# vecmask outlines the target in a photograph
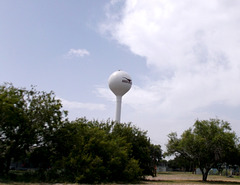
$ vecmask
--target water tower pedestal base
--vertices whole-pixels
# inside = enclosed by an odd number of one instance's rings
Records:
[[[122,96],[116,96],[116,115],[115,113],[116,117],[115,120],[116,122],[120,123],[121,108],[122,98]]]

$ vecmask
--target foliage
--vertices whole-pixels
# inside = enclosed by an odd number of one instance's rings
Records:
[[[59,100],[55,99],[55,96],[53,92],[48,93],[37,91],[33,86],[30,91],[23,88],[15,88],[12,84],[6,83],[0,87],[0,147],[1,151],[0,156],[0,173],[8,173],[11,160],[17,161],[22,159],[26,157],[27,153],[34,149],[39,147],[48,146],[54,133],[59,127],[63,123],[63,119],[67,112],[61,110],[62,106]]]
[[[230,123],[216,119],[211,119],[209,120],[203,120],[201,121],[197,120],[194,125],[194,127],[184,131],[180,138],[178,138],[176,133],[170,133],[168,137],[169,137],[167,148],[168,155],[174,154],[185,158],[197,164],[201,171],[203,176],[203,181],[206,181],[209,170],[214,166],[221,162],[235,162],[230,160],[229,159],[238,152],[239,152],[237,147],[238,139],[235,133],[231,131]]]
[[[194,171],[195,165],[194,167],[194,163],[188,160],[182,156],[180,155],[181,156],[177,156],[173,159],[168,161],[167,163],[168,167],[172,169],[174,171],[186,171],[191,172],[189,171]]]
[[[159,164],[160,161],[162,156],[162,151],[160,145],[154,145],[150,143],[150,139],[146,136],[147,132],[143,131],[142,131],[129,123],[130,124],[124,124],[116,123],[113,128],[112,131],[112,135],[123,137],[127,140],[128,143],[131,143],[132,147],[131,157],[139,161],[140,167],[142,170],[143,168],[143,174],[146,175],[153,175],[154,164],[155,165]]]
[[[110,123],[100,123],[97,121],[88,121],[84,118],[81,118],[66,125],[57,132],[54,143],[55,147],[55,169],[63,169],[61,172],[67,181],[83,183],[91,183],[110,182],[114,181],[131,182],[138,180],[144,173],[144,171],[150,170],[150,166],[151,161],[150,154],[150,147],[153,147],[146,136],[145,133],[130,124]],[[154,148],[159,152],[157,158],[161,159],[161,151],[159,146]],[[141,154],[137,152],[141,149]],[[143,164],[146,162],[147,160],[147,164]]]
[[[162,146],[158,145],[151,144],[150,147],[150,151],[151,163],[152,165],[150,166],[154,166],[159,165],[162,163],[162,152],[161,147]]]
[[[0,87],[0,175],[4,174],[13,175],[9,171],[11,161],[18,162],[22,162],[37,170],[30,173],[23,173],[30,179],[39,179],[42,181],[56,181],[86,183],[123,182],[135,182],[145,175],[153,175],[153,169],[155,165],[159,164],[162,156],[162,151],[160,145],[153,145],[147,136],[147,132],[143,131],[129,123],[127,124],[111,122],[109,120],[105,122],[89,121],[85,118],[81,118],[71,122],[67,120],[67,112],[62,110],[61,100],[56,99],[54,92],[47,93],[42,91],[38,91],[33,87],[29,90],[22,88],[15,88],[11,83],[6,83]]]

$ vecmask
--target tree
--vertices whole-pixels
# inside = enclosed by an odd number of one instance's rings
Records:
[[[157,166],[161,164],[162,160],[162,152],[161,147],[162,146],[158,145],[151,144],[150,147],[150,157],[151,163],[150,167],[152,168],[153,172],[153,174],[151,175],[156,176],[157,174]]]
[[[131,151],[129,155],[138,161],[141,169],[143,170],[143,175],[154,175],[154,169],[156,165],[159,165],[162,158],[162,150],[160,145],[157,145],[151,144],[150,140],[147,136],[147,131],[143,131],[139,128],[138,128],[131,123],[120,123],[112,122],[108,121],[104,123],[100,123],[97,121],[92,121],[91,124],[98,127],[103,130],[112,138],[118,137],[123,138],[129,143],[131,147]]]
[[[24,103],[23,99],[24,95],[24,91],[23,90],[19,91],[15,88],[10,85],[6,84],[5,85],[0,87],[0,146],[1,150],[0,155],[1,163],[0,165],[1,173],[6,173],[8,172],[8,168],[10,165],[11,160],[12,156],[16,154],[19,155],[20,152],[24,146],[22,143],[19,147],[19,144],[24,140],[26,140],[29,135],[27,135],[27,133],[22,135],[21,139],[14,133],[24,130],[24,128],[20,127],[21,123],[25,121],[25,118],[23,109]]]
[[[201,120],[203,121],[198,120],[195,122],[194,127],[184,131],[180,138],[178,138],[176,133],[170,133],[168,136],[169,138],[167,146],[167,154],[170,155],[174,154],[178,156],[181,156],[189,160],[198,165],[202,173],[202,180],[207,181],[208,172],[209,172],[211,168],[222,162],[230,162],[231,157],[238,151],[238,139],[235,133],[231,131],[230,123],[217,119],[211,119],[209,120]]]
[[[193,163],[182,156],[177,156],[173,159],[168,161],[167,163],[168,167],[174,169],[172,170],[180,171],[178,170],[190,171],[194,172],[194,169],[195,167]]]
[[[53,145],[52,166],[51,171],[57,176],[66,177],[61,181],[66,181],[84,183],[121,182],[135,182],[145,175],[153,175],[154,164],[155,165],[159,164],[162,156],[162,151],[160,145],[152,145],[145,132],[130,124],[119,123],[107,121],[108,122],[89,121],[85,118],[80,118],[65,125],[55,133],[55,137],[53,139]]]
[[[146,131],[142,131],[138,128],[134,126],[130,123],[126,124],[119,123],[115,123],[113,126],[112,131],[112,135],[116,135],[125,138],[127,142],[131,144],[132,148],[131,157],[139,161],[140,167],[142,170],[143,168],[143,174],[146,175],[154,175],[154,171],[155,165],[158,165],[162,157],[162,153],[161,146],[159,145],[155,145],[151,144],[150,140],[147,136],[147,132]]]
[[[56,173],[61,170],[60,176],[65,177],[64,181],[83,183],[94,183],[119,181],[126,182],[138,181],[142,174],[142,170],[140,169],[138,161],[131,156],[131,145],[123,137],[115,136],[113,138],[108,129],[104,129],[106,124],[88,121],[84,118],[80,118],[66,125],[58,130],[53,141],[55,154],[54,159],[53,169]]]
[[[114,182],[131,182],[138,181],[143,175],[152,175],[154,165],[158,164],[162,156],[162,151],[160,145],[155,145],[151,144],[146,131],[142,131],[138,128],[130,124],[125,124],[107,121],[108,122],[89,121],[85,118],[81,118],[71,122],[66,119],[67,112],[62,109],[61,101],[55,98],[55,94],[51,91],[50,93],[38,91],[33,87],[29,90],[22,88],[15,88],[11,83],[6,83],[0,87],[0,174],[8,174],[11,161],[27,161],[33,166],[40,169],[36,172],[43,181],[49,180],[66,181],[86,183]]]
[[[29,90],[22,88],[15,88],[11,83],[6,83],[0,87],[0,150],[1,148],[0,157],[0,173],[8,173],[10,165],[11,160],[17,161],[26,158],[27,153],[36,149],[40,147],[46,147],[50,145],[53,134],[60,126],[64,122],[63,119],[66,115],[66,112],[62,110],[62,105],[60,101],[56,99],[54,93],[52,92],[49,93],[38,91],[33,87]]]

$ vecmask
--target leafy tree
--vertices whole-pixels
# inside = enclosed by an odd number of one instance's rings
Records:
[[[93,126],[95,126],[103,130],[108,134],[110,138],[114,138],[119,137],[123,138],[129,143],[131,147],[131,151],[129,155],[138,161],[141,169],[143,170],[143,175],[153,175],[155,165],[159,165],[162,158],[162,150],[160,145],[157,145],[151,144],[150,140],[147,136],[147,132],[141,130],[135,126],[130,123],[122,123],[110,122],[110,120],[106,121],[108,122],[104,122],[92,121],[88,123],[92,125]]]
[[[47,93],[38,91],[33,87],[29,90],[22,88],[17,88],[9,83],[4,83],[0,88],[0,150],[1,148],[0,157],[0,173],[8,173],[10,165],[11,159],[16,161],[25,158],[27,153],[39,147],[45,147],[49,145],[54,132],[56,131],[63,122],[63,118],[66,116],[66,112],[61,110],[62,106],[60,100],[57,100],[53,92]]]
[[[230,123],[216,119],[211,119],[209,120],[201,120],[203,121],[198,120],[195,122],[194,127],[184,131],[180,138],[178,138],[176,133],[171,133],[168,135],[169,139],[168,141],[167,148],[168,155],[174,154],[178,156],[181,156],[197,164],[201,171],[203,176],[202,180],[205,181],[207,180],[208,173],[211,168],[219,163],[224,162],[230,162],[229,158],[230,159],[236,154],[238,150],[237,146],[238,142],[238,139],[235,133],[231,131]]]
[[[151,144],[150,147],[150,157],[151,163],[150,167],[151,167],[153,171],[152,170],[152,175],[155,176],[157,175],[157,165],[160,165],[162,161],[162,152],[161,147],[162,146],[158,145]]]
[[[111,137],[106,130],[102,123],[101,128],[96,124],[83,118],[72,122],[66,125],[57,131],[54,142],[55,148],[54,153],[56,153],[54,161],[56,165],[52,166],[56,173],[62,168],[61,175],[65,177],[67,181],[83,183],[95,183],[117,181],[126,181],[130,182],[138,180],[142,173],[137,160],[131,157],[130,158],[131,146],[123,137]]]
[[[61,181],[66,181],[84,183],[117,182],[131,182],[138,181],[141,176],[146,175],[153,174],[153,167],[160,162],[162,155],[162,151],[160,146],[151,144],[149,139],[147,138],[146,133],[133,126],[130,124],[125,124],[106,121],[108,122],[89,121],[85,118],[80,118],[70,123],[66,124],[56,132],[53,141],[53,145],[52,166],[51,170],[54,174],[65,178]]]
[[[194,171],[195,166],[194,163],[188,160],[182,156],[177,156],[173,159],[168,161],[167,163],[168,167],[173,169],[174,170],[179,170],[190,171]]]
[[[162,146],[158,145],[151,144],[150,147],[150,155],[152,163],[152,166],[159,165],[161,164],[162,160],[162,152],[161,147]]]
[[[57,180],[86,183],[113,182],[134,182],[144,175],[152,175],[154,166],[158,164],[162,156],[162,151],[160,145],[155,145],[151,144],[146,132],[141,130],[130,124],[123,124],[107,121],[108,122],[89,121],[85,118],[81,118],[69,123],[66,117],[67,112],[62,110],[62,105],[60,100],[56,99],[53,92],[48,93],[41,91],[37,91],[34,86],[29,90],[22,88],[17,88],[9,83],[5,83],[0,88],[0,174],[8,174],[11,161],[27,161],[32,166],[39,168],[37,173],[42,181]]]
[[[24,115],[23,117],[24,112],[23,112],[22,108],[24,104],[23,97],[23,91],[17,91],[15,88],[11,87],[1,86],[0,89],[0,146],[1,150],[0,155],[1,163],[0,170],[1,168],[1,173],[7,173],[8,171],[8,167],[10,166],[11,158],[13,155],[18,153],[21,148],[17,148],[19,140],[20,139],[15,136],[15,132],[17,132],[20,130],[24,130],[18,126],[22,122],[24,122]],[[26,139],[26,135],[24,135],[23,140]],[[10,137],[11,139],[8,138]]]
[[[155,165],[158,165],[162,157],[162,151],[160,145],[154,145],[150,143],[150,139],[147,137],[147,133],[146,131],[142,131],[138,128],[134,126],[131,125],[131,123],[125,124],[119,123],[115,123],[113,126],[112,131],[112,135],[120,136],[121,137],[125,138],[127,142],[131,144],[132,148],[131,147],[132,151],[130,155],[130,156],[139,161],[140,167],[142,170],[143,168],[143,174],[146,175],[154,175],[154,169]]]

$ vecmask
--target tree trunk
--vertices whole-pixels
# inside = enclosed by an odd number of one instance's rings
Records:
[[[206,173],[201,174],[203,175],[202,178],[203,181],[207,181],[207,178],[208,174]]]
[[[7,158],[6,163],[5,170],[5,174],[8,175],[10,169],[11,159],[12,158]]]
[[[205,183],[207,181],[208,173],[210,170],[211,169],[205,169],[207,168],[201,169],[200,167],[200,169],[202,173],[202,179]]]

